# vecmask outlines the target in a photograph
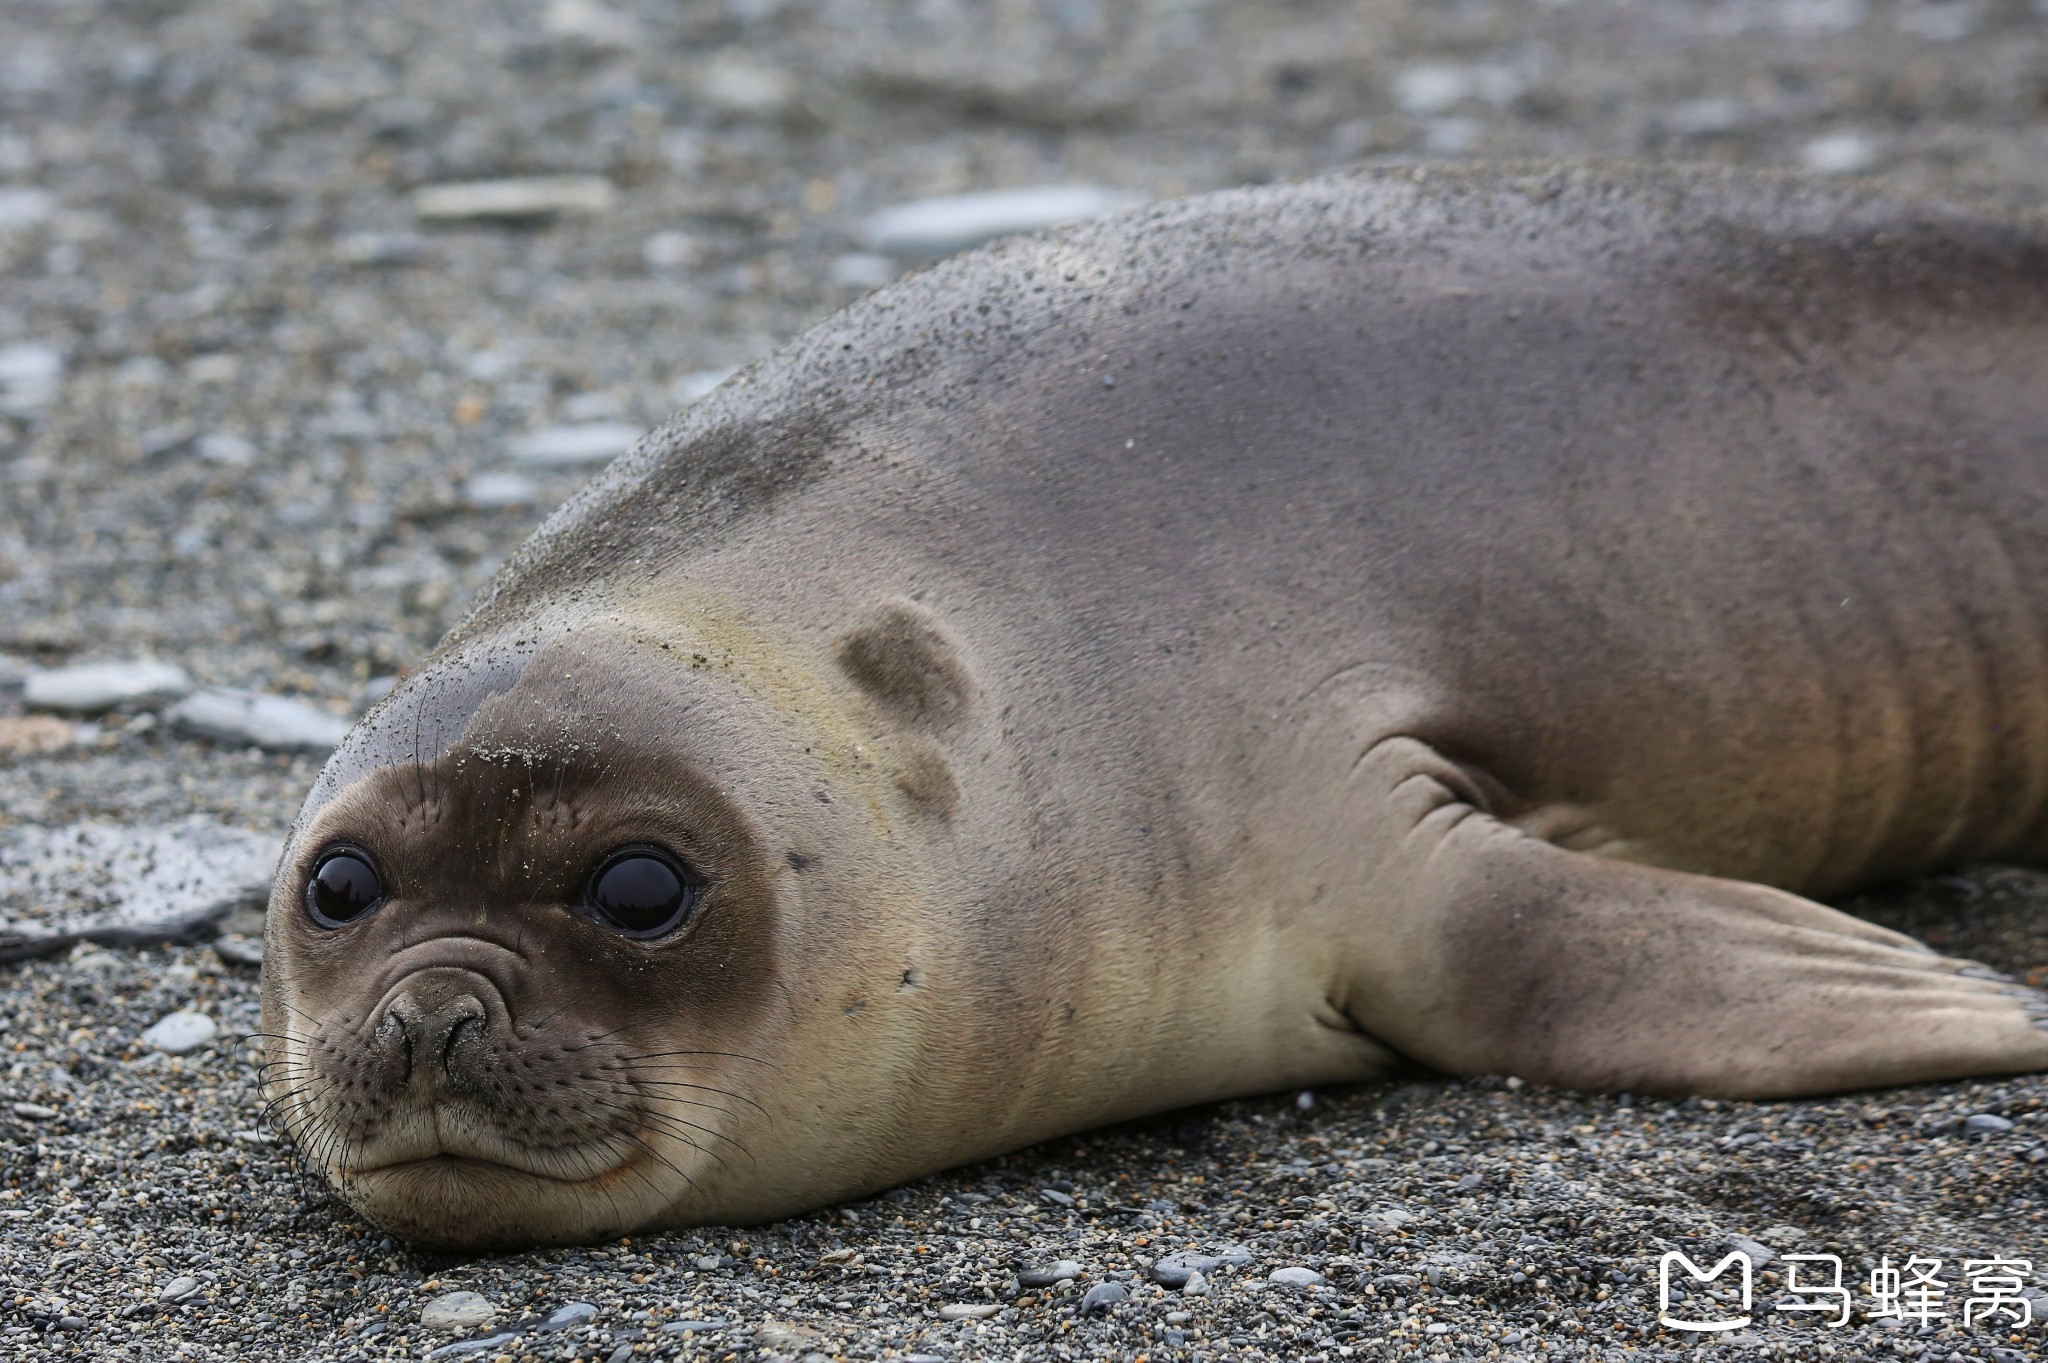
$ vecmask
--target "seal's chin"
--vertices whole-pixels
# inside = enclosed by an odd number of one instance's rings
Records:
[[[592,1149],[569,1159],[524,1160],[519,1164],[446,1152],[382,1163],[364,1163],[331,1175],[345,1198],[362,1213],[409,1241],[442,1248],[468,1250],[538,1243],[578,1243],[609,1238],[646,1223],[665,1209],[653,1200],[659,1185],[640,1166],[645,1157],[639,1152]],[[595,1171],[581,1176],[568,1172],[578,1166]]]

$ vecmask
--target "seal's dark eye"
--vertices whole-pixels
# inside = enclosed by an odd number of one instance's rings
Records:
[[[665,935],[686,921],[698,898],[699,884],[680,863],[655,849],[631,848],[615,852],[590,878],[585,892],[586,908],[601,922],[630,937],[643,938]]]
[[[377,907],[384,897],[384,889],[376,871],[359,853],[338,851],[329,854],[319,863],[307,885],[306,904],[309,915],[319,926],[335,928],[361,917]]]

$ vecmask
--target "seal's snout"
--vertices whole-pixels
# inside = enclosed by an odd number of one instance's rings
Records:
[[[391,1001],[374,1036],[376,1045],[391,1053],[388,1063],[398,1087],[414,1082],[456,1091],[475,1087],[474,1061],[487,1049],[493,1016],[480,994],[489,987],[459,971],[423,971],[409,978]]]

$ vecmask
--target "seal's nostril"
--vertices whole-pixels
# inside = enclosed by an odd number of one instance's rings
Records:
[[[480,1004],[476,1013],[456,1016],[446,1028],[438,1051],[442,1071],[447,1074],[451,1055],[455,1046],[466,1030],[480,1030],[483,1021]]]
[[[387,1050],[395,1048],[399,1065],[398,1083],[402,1085],[410,1080],[414,1062],[413,1027],[409,1026],[404,1010],[395,1004],[377,1026],[374,1036],[377,1046]]]

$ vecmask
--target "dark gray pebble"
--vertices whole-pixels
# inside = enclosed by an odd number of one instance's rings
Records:
[[[1102,1313],[1128,1299],[1128,1291],[1121,1283],[1105,1282],[1091,1287],[1083,1296],[1080,1306],[1081,1315],[1085,1316]]]
[[[595,1304],[587,1302],[570,1302],[558,1308],[536,1327],[539,1331],[554,1332],[569,1329],[587,1323],[595,1317],[598,1309]]]
[[[486,1352],[506,1345],[518,1337],[515,1333],[504,1332],[485,1337],[462,1341],[442,1346],[429,1352],[426,1357],[430,1359],[441,1358],[458,1358]]]
[[[721,1330],[727,1327],[729,1322],[721,1317],[712,1319],[685,1319],[664,1324],[661,1328],[663,1334],[679,1334],[685,1332],[707,1332]]]
[[[1225,1262],[1219,1257],[1192,1252],[1182,1251],[1164,1257],[1153,1264],[1148,1271],[1154,1281],[1171,1289],[1177,1289],[1185,1285],[1191,1275],[1198,1272],[1206,1275],[1212,1273]]]

